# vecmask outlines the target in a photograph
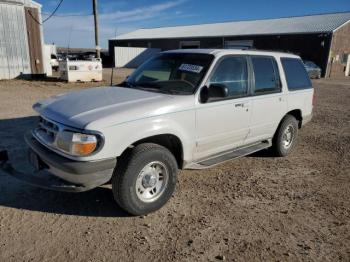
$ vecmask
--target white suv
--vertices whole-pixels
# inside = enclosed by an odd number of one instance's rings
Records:
[[[29,158],[37,170],[34,174],[24,174],[13,169],[7,160],[6,152],[1,153],[2,169],[16,177],[35,185],[56,190],[77,192],[91,189],[111,181],[114,198],[122,208],[134,215],[146,214],[162,207],[172,195],[176,185],[178,169],[202,169],[270,147],[275,156],[287,156],[295,146],[299,128],[311,120],[313,105],[313,88],[302,61],[298,56],[282,53],[241,50],[176,50],[161,53],[143,64],[119,86],[99,87],[57,96],[37,103],[32,107],[40,114],[38,126],[24,137],[30,148]]]

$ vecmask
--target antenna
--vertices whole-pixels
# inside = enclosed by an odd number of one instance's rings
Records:
[[[113,83],[113,78],[114,70],[114,66],[112,66],[112,70],[111,75],[110,84],[112,87]]]
[[[98,15],[97,0],[93,0],[93,6],[94,24],[95,34],[95,38],[96,54],[97,58],[101,58],[100,49],[101,49],[99,45],[99,30]]]
[[[70,48],[71,36],[73,28],[73,25],[71,25],[69,33],[68,42],[67,46],[66,59],[68,59],[69,50]]]

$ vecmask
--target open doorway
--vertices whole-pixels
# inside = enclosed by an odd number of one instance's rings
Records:
[[[180,44],[179,48],[182,49],[196,49],[200,48],[200,41],[181,41]]]
[[[232,40],[230,41],[225,41],[224,44],[224,48],[227,49],[248,49],[252,48],[254,43],[253,40]]]

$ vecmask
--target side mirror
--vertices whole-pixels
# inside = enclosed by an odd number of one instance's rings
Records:
[[[226,86],[222,84],[210,84],[209,87],[203,87],[201,91],[200,98],[202,103],[207,103],[205,102],[219,100],[228,96],[228,90]]]

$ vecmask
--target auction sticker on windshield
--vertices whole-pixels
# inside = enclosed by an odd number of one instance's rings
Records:
[[[181,64],[181,67],[180,65],[179,70],[186,71],[194,73],[200,73],[202,71],[203,67],[198,65],[186,64]]]

